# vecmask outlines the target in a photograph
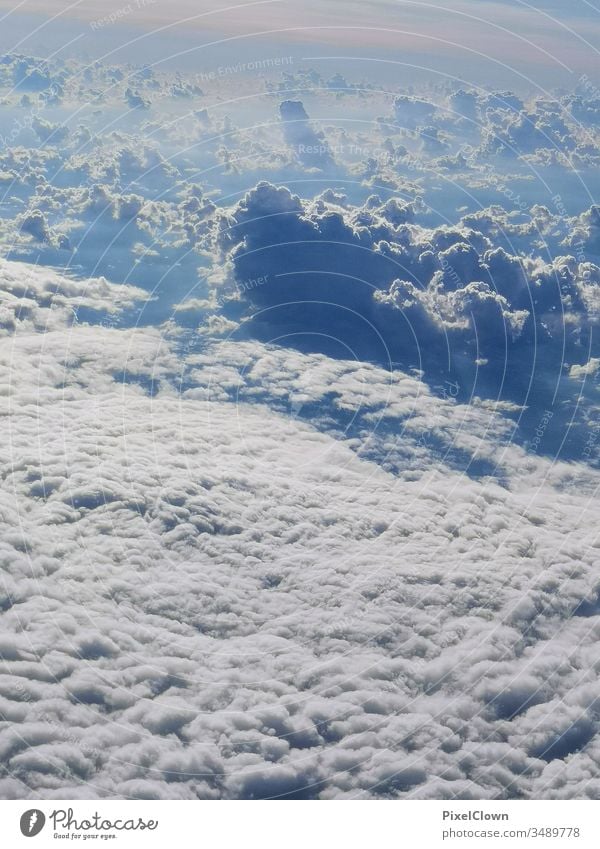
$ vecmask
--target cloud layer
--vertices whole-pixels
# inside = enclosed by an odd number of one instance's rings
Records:
[[[600,151],[598,92],[586,77],[569,94],[532,96],[446,83],[409,91],[294,63],[267,77],[238,69],[194,74],[6,54],[0,63],[2,110],[0,168],[0,401],[0,560],[0,798],[599,798],[600,718],[596,664],[600,591],[594,501],[598,485],[597,326],[600,304],[600,211],[594,200]]]
[[[178,339],[153,330],[77,326],[40,333],[18,332],[0,343],[11,378],[4,394],[2,557],[4,566],[0,749],[4,766],[0,794],[6,797],[261,798],[472,798],[597,796],[598,683],[594,668],[598,605],[593,493],[598,477],[583,465],[553,464],[509,444],[495,456],[503,475],[469,477],[441,458],[422,436],[425,428],[464,451],[493,450],[481,428],[492,429],[498,438],[511,427],[497,412],[438,401],[417,378],[348,362],[248,343],[212,343],[218,347],[187,355],[183,389]],[[318,398],[335,398],[334,409],[363,417],[362,441],[303,419]],[[395,423],[398,444],[373,446],[382,416]]]

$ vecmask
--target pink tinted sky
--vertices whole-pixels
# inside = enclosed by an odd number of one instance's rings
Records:
[[[205,42],[222,37],[246,40],[262,35],[280,43],[311,43],[328,51],[363,50],[365,56],[373,56],[377,50],[393,51],[407,62],[412,55],[433,54],[466,64],[486,60],[521,70],[525,74],[545,69],[578,75],[599,68],[600,14],[581,0],[462,0],[305,0],[247,0],[235,4],[216,0],[84,0],[72,2],[65,0],[0,0],[5,26],[12,14],[28,13],[56,19],[92,23],[101,20],[100,29],[137,28],[152,31],[161,30],[170,34],[198,32]],[[111,14],[118,19],[114,25],[104,21]]]

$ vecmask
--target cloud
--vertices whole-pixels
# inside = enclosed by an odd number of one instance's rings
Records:
[[[0,460],[5,470],[0,556],[4,567],[0,689],[0,751],[6,768],[0,787],[2,797],[91,798],[495,798],[593,795],[598,696],[593,667],[598,596],[592,506],[597,473],[580,464],[553,463],[510,444],[511,423],[498,412],[439,399],[416,376],[255,343],[213,342],[214,349],[177,356],[178,332],[77,325],[48,332],[20,331],[1,344],[9,381]],[[501,463],[495,476],[469,477],[450,460],[451,448]],[[42,270],[21,291],[23,300],[41,290],[50,272]],[[327,421],[330,414],[359,420],[358,434]],[[79,294],[79,283],[64,279],[63,288]]]
[[[0,582],[0,796],[7,798],[598,798],[598,687],[595,673],[599,604],[595,502],[598,483],[597,371],[600,268],[597,207],[584,208],[571,166],[592,168],[598,157],[591,92],[562,100],[449,87],[407,92],[299,70],[268,86],[259,80],[245,105],[177,73],[8,57],[0,68],[6,100],[0,172],[4,197],[0,234],[5,250],[39,265],[0,261],[1,427]],[[229,80],[241,99],[248,94],[247,80]],[[28,91],[12,91],[16,67]],[[555,178],[565,197],[548,192]],[[107,109],[116,125],[105,132]]]
[[[147,299],[144,292],[131,286],[110,285],[104,278],[81,280],[70,278],[51,269],[0,260],[0,290],[2,297],[0,336],[10,336],[17,333],[44,332],[69,328],[77,322],[79,313],[95,316],[96,320],[111,320],[124,310],[132,307],[136,302]]]
[[[285,100],[280,105],[280,113],[283,123],[286,142],[293,148],[300,162],[308,167],[324,169],[329,168],[334,164],[329,147],[322,134],[315,132],[309,123],[308,116],[301,101]]]
[[[434,116],[436,109],[435,104],[426,101],[412,96],[404,95],[400,95],[394,99],[393,105],[395,122],[399,126],[413,129],[427,124]]]
[[[585,378],[591,376],[595,376],[600,368],[600,358],[591,358],[585,365],[573,365],[570,369],[570,376],[576,378]]]
[[[588,261],[588,254],[566,255],[545,259],[537,252],[538,222],[547,230],[556,225],[556,217],[538,207],[530,224],[518,225],[504,212],[493,207],[465,217],[455,225],[425,226],[419,222],[419,203],[401,204],[372,196],[361,206],[354,206],[330,193],[305,202],[285,187],[261,182],[224,214],[218,216],[217,246],[220,250],[221,304],[229,299],[245,307],[239,334],[250,333],[263,340],[282,339],[304,350],[315,350],[346,358],[350,356],[423,369],[428,381],[459,380],[461,399],[473,394],[528,406],[530,394],[552,405],[552,386],[558,384],[567,395],[575,391],[565,379],[564,361],[581,366],[597,353],[594,329],[598,320],[599,266]],[[594,208],[552,232],[558,252],[566,243],[596,244]],[[575,226],[571,236],[563,235],[570,223]]]

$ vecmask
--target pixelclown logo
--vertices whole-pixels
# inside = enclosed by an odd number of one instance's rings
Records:
[[[45,824],[45,815],[40,809],[30,809],[23,813],[20,820],[20,828],[23,835],[27,837],[32,837],[38,835],[42,830]]]

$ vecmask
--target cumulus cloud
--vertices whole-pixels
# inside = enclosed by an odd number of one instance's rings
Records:
[[[401,127],[414,128],[425,125],[429,122],[434,115],[436,110],[435,104],[413,96],[407,95],[400,95],[395,98],[393,106],[395,122]]]
[[[460,380],[462,398],[475,393],[527,405],[530,393],[550,397],[566,376],[564,362],[582,366],[598,350],[594,329],[598,320],[600,267],[583,256],[557,255],[548,260],[536,253],[535,237],[540,235],[537,225],[517,226],[494,208],[465,217],[455,225],[427,226],[419,222],[419,204],[385,201],[373,195],[361,206],[348,205],[343,199],[328,193],[306,202],[284,187],[261,182],[225,214],[220,214],[217,241],[227,271],[222,291],[248,307],[243,328],[266,340],[284,335],[291,343],[345,357],[350,350],[355,356],[423,368],[428,379],[436,382],[444,375]],[[576,219],[582,235],[553,234],[559,251],[578,238],[587,244],[594,242],[596,225],[593,209]],[[554,216],[545,225],[541,208],[534,213],[543,226],[552,227]]]
[[[300,162],[309,167],[314,167],[324,169],[332,166],[333,160],[329,147],[323,136],[312,128],[302,102],[290,100],[281,102],[280,113],[284,128],[284,132],[287,143],[293,148]]]

